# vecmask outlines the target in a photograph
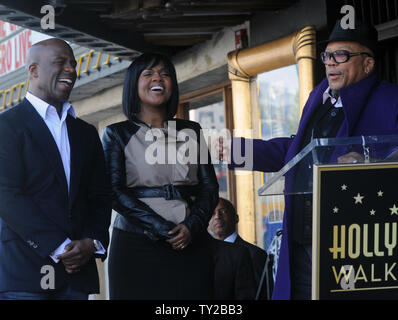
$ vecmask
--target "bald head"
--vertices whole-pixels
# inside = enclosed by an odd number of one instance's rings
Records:
[[[52,38],[34,44],[28,51],[27,62],[30,83],[29,87],[29,91],[36,96],[60,110],[62,107],[63,103],[67,101],[77,77],[76,72],[76,61],[71,47],[64,41],[60,39]]]
[[[48,50],[51,50],[51,47],[65,48],[67,50],[71,50],[69,51],[73,52],[70,46],[63,40],[55,38],[51,38],[38,42],[30,47],[27,53],[27,62],[26,67],[27,65],[28,71],[32,64],[39,64],[44,52]]]

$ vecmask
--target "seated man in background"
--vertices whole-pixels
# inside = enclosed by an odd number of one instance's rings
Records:
[[[214,265],[214,300],[254,300],[256,293],[256,285],[251,261],[249,252],[246,247],[226,242],[213,238],[209,235],[213,257]]]
[[[254,275],[255,285],[255,291],[257,291],[265,264],[267,256],[266,252],[262,249],[242,239],[238,234],[236,230],[236,225],[239,221],[239,217],[232,203],[224,198],[219,198],[219,202],[209,223],[209,232],[217,239],[225,242],[229,242],[235,244],[234,248],[243,247],[247,248],[249,252]],[[266,294],[263,294],[263,289],[260,298],[267,299]]]

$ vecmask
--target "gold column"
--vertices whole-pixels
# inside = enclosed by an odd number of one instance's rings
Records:
[[[314,64],[316,57],[316,52],[315,45],[316,41],[315,28],[310,26],[297,32],[285,37],[254,47],[242,50],[238,50],[228,53],[228,63],[229,77],[232,84],[233,108],[235,136],[242,136],[250,138],[250,131],[251,133],[254,125],[258,125],[257,119],[252,119],[251,115],[252,97],[250,87],[253,79],[257,74],[297,63],[299,74],[299,97],[300,109],[301,111],[310,93],[314,86]],[[254,174],[251,172],[236,173],[237,203],[237,211],[240,217],[239,227],[239,232],[244,239],[255,244],[256,237],[255,232],[254,192]]]
[[[230,77],[232,86],[233,113],[234,129],[234,135],[249,138],[253,138],[251,134],[252,122],[251,110],[250,77],[244,74],[238,69],[237,61],[235,61],[235,65],[237,68],[231,70],[234,74],[230,73]],[[247,172],[236,172],[236,186],[237,190],[236,197],[236,201],[237,211],[240,218],[238,226],[238,232],[244,239],[251,242],[255,242],[255,222],[254,213],[253,172],[245,171]],[[236,54],[232,59],[236,58]]]
[[[316,40],[316,30],[312,27],[306,27],[296,34],[293,44],[295,59],[298,65],[299,85],[299,93],[300,115],[302,112],[302,110],[305,104],[308,99],[310,93],[313,89],[315,85],[314,80],[314,68],[316,57],[316,48],[315,44]]]

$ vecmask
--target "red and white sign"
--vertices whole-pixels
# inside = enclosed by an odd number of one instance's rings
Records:
[[[35,43],[49,37],[40,33],[27,29],[23,29],[20,27],[0,20],[0,77],[18,69],[26,64],[27,52],[30,47]]]

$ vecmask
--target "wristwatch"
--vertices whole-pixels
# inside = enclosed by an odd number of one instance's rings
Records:
[[[101,246],[99,241],[97,239],[93,239],[93,243],[96,250],[97,251],[101,250]]]

